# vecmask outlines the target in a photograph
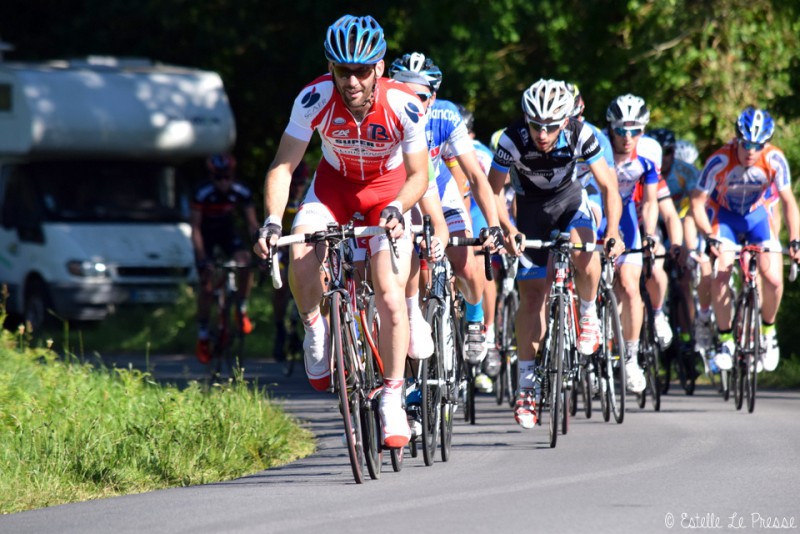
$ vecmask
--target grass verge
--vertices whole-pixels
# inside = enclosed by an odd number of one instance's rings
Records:
[[[95,498],[227,480],[289,462],[313,452],[314,438],[267,398],[264,390],[256,385],[239,382],[206,391],[196,382],[183,389],[156,383],[149,374],[134,370],[102,368],[79,362],[75,358],[64,360],[47,347],[30,348],[23,333],[0,332],[0,513],[9,513]]]

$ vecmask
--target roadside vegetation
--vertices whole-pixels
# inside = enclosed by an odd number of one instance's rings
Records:
[[[72,352],[63,357],[50,348],[51,343],[35,341],[21,328],[15,332],[0,329],[0,513],[8,513],[97,498],[232,479],[289,462],[314,452],[314,437],[269,400],[263,387],[241,381],[208,389],[194,381],[183,389],[157,383],[150,374],[133,369],[113,369],[81,362]]]

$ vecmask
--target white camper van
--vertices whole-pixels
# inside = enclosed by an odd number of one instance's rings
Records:
[[[191,282],[195,275],[188,217],[189,192],[175,168],[189,160],[228,150],[235,141],[234,118],[220,78],[216,73],[172,66],[156,65],[146,60],[123,60],[112,58],[90,58],[79,61],[59,61],[32,64],[0,62],[0,284],[8,287],[7,311],[22,315],[37,327],[45,320],[48,308],[65,319],[100,320],[120,304],[169,302],[175,299],[180,283]]]

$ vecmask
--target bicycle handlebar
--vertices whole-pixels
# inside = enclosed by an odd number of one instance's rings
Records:
[[[472,238],[464,237],[459,237],[450,237],[448,241],[448,247],[457,246],[482,246],[483,242],[480,238],[470,237]],[[484,255],[484,270],[487,281],[494,281],[491,263],[491,254],[485,250],[478,253]]]
[[[772,247],[760,245],[746,245],[722,243],[718,240],[713,240],[720,244],[719,249],[720,253],[727,252],[735,252],[737,258],[743,250],[756,253],[778,253],[791,257],[791,253],[790,249],[782,247]],[[790,271],[787,279],[792,283],[796,280],[798,272],[798,264],[790,259]],[[713,260],[713,276],[716,277],[718,272],[717,262]]]
[[[346,225],[310,233],[300,234],[293,234],[279,238],[275,248],[299,244],[305,244],[325,242],[331,239],[337,238],[341,240],[353,238],[373,236],[386,234],[387,230],[379,226],[350,227]],[[270,268],[274,289],[280,289],[283,285],[281,278],[278,262],[274,261],[275,255],[271,254],[267,261]],[[397,252],[394,246],[391,253],[393,272],[398,273],[396,261]]]

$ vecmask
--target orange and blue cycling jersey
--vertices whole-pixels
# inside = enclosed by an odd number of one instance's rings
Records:
[[[737,157],[737,142],[733,140],[714,153],[708,160],[701,174],[697,189],[705,192],[709,195],[707,209],[715,238],[736,244],[744,239],[754,244],[765,243],[776,239],[770,224],[768,208],[774,206],[774,198],[778,196],[779,192],[790,186],[790,177],[788,164],[781,150],[771,145],[766,146],[753,166],[745,167],[740,164]]]
[[[762,151],[756,163],[750,167],[745,167],[740,164],[737,157],[737,142],[732,140],[714,153],[708,160],[702,172],[696,188],[706,192],[720,207],[743,216],[764,204],[764,195],[774,183],[777,193],[790,186],[790,176],[788,163],[782,151],[776,147],[768,144]]]

